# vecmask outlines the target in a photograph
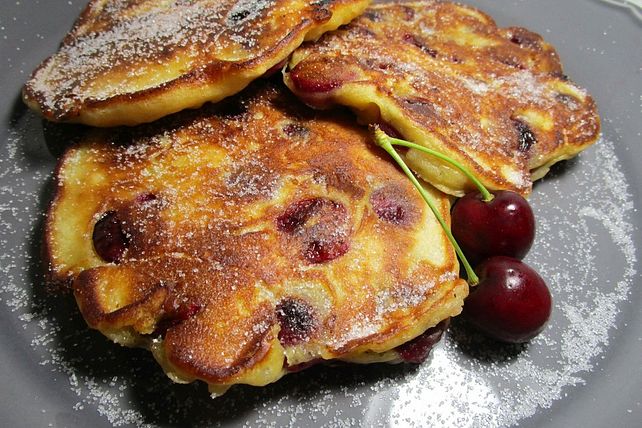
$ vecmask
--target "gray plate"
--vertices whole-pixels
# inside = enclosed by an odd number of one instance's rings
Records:
[[[568,74],[596,97],[603,120],[603,140],[576,159],[556,167],[536,188],[531,200],[538,218],[538,239],[527,260],[549,281],[555,300],[553,319],[544,333],[525,347],[499,347],[467,333],[457,321],[429,360],[418,368],[381,366],[314,368],[264,388],[238,387],[216,401],[209,398],[203,385],[173,385],[145,351],[119,348],[85,327],[70,297],[46,294],[38,275],[42,214],[52,194],[51,175],[56,161],[46,145],[41,121],[20,103],[20,89],[29,72],[56,47],[86,1],[21,0],[1,2],[0,17],[1,130],[4,143],[0,150],[0,320],[0,424],[11,427],[201,426],[224,425],[321,426],[500,426],[516,424],[527,427],[606,426],[630,427],[642,425],[642,355],[639,253],[642,246],[640,210],[642,151],[642,26],[631,1],[566,0],[508,1],[479,0],[472,2],[495,17],[500,25],[522,25],[542,34],[558,48]]]

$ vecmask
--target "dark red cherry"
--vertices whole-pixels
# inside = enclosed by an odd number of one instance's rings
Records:
[[[372,195],[371,199],[371,203],[377,216],[383,220],[395,224],[399,224],[404,223],[406,216],[405,207],[400,204],[395,203],[395,201],[387,199],[380,192]]]
[[[311,334],[316,327],[316,320],[313,308],[303,300],[295,298],[285,298],[276,306],[276,316],[281,328],[278,334],[278,339],[282,345],[287,346],[295,345],[308,339]]]
[[[140,204],[144,204],[150,202],[156,201],[158,198],[155,194],[151,193],[141,193],[135,198],[135,202]]]
[[[165,319],[170,319],[176,322],[184,321],[192,317],[202,310],[202,305],[196,302],[187,302],[187,301],[179,303],[173,300],[170,304],[166,302],[164,306],[165,312]]]
[[[349,239],[347,233],[349,227],[347,211],[344,205],[339,202],[323,198],[311,198],[292,203],[276,220],[276,225],[279,231],[284,232],[292,236],[302,244],[302,256],[307,262],[315,264],[329,262],[347,253],[350,248]]]
[[[310,129],[304,125],[300,123],[292,123],[285,125],[282,129],[285,135],[289,137],[304,137],[310,134]]]
[[[518,150],[523,153],[528,153],[531,147],[537,143],[537,138],[535,134],[526,122],[522,121],[518,119],[513,119],[513,123],[518,133]]]
[[[343,255],[349,251],[350,247],[347,241],[343,239],[329,240],[326,239],[322,240],[313,240],[309,242],[303,253],[304,258],[309,262],[315,264],[331,261]]]
[[[289,76],[297,90],[307,93],[324,93],[329,92],[345,83],[350,81],[355,78],[354,72],[346,68],[333,68],[332,64],[321,62],[317,63],[303,62],[298,64],[290,71]]]
[[[129,243],[129,238],[123,229],[122,224],[115,211],[105,212],[95,225],[92,236],[94,248],[99,257],[107,262],[114,263],[119,263],[128,247]]]
[[[552,308],[552,299],[549,290],[544,281],[537,272],[521,261],[513,258],[500,256],[488,259],[478,266],[476,273],[480,276],[480,281],[477,286],[471,288],[471,292],[465,301],[463,312],[464,317],[474,326],[482,332],[495,339],[506,342],[515,343],[523,343],[533,338],[542,331],[550,316]]]
[[[412,34],[407,33],[403,35],[403,40],[419,48],[420,50],[434,58],[436,58],[438,54],[436,50],[431,48],[424,42]]]
[[[291,72],[290,76],[297,89],[307,93],[318,93],[329,92],[337,87],[341,84],[340,80],[316,78],[302,73],[298,73],[296,68]]]
[[[374,191],[370,198],[370,203],[377,216],[382,220],[397,225],[408,225],[418,218],[417,208],[412,203],[402,188],[392,185],[388,185]]]
[[[535,234],[535,222],[532,210],[527,201],[519,194],[509,191],[496,191],[492,201],[486,203],[479,192],[469,193],[455,203],[452,212],[452,233],[471,264],[475,265],[487,258],[501,255],[521,259],[526,255],[534,240]]]
[[[449,318],[430,328],[419,336],[395,348],[403,362],[419,364],[425,361],[433,347],[438,343],[449,324],[450,320]]]
[[[291,204],[284,213],[279,216],[276,221],[279,230],[290,234],[295,233],[297,229],[303,227],[308,220],[325,202],[325,200],[321,198],[312,198],[310,199],[301,200]]]

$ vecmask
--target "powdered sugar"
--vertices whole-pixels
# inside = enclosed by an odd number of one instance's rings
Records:
[[[521,36],[509,35],[520,30],[497,27],[491,20],[484,23],[470,20],[477,12],[446,2],[418,2],[418,3],[374,5],[370,13],[358,18],[342,30],[324,37],[320,43],[306,46],[295,56],[296,68],[287,76],[293,82],[301,79],[302,71],[311,72],[321,62],[332,71],[321,72],[325,79],[346,80],[337,96],[329,91],[326,96],[332,102],[353,108],[365,122],[378,120],[364,105],[371,103],[380,109],[382,118],[408,139],[419,139],[454,156],[467,156],[466,166],[482,171],[485,184],[527,193],[531,186],[529,167],[546,164],[564,152],[574,152],[574,147],[594,141],[599,134],[599,120],[592,101],[585,91],[561,77],[561,66],[554,51],[537,38],[521,44]],[[427,181],[454,194],[464,194],[461,186],[434,172],[435,166],[431,157],[412,152],[407,161]],[[352,69],[359,79],[341,77],[344,69]],[[304,92],[304,86],[291,82],[296,93]],[[530,134],[532,143],[523,144],[525,130]],[[409,126],[416,127],[417,131],[410,131]]]
[[[261,50],[270,46],[262,46],[261,38],[270,24],[256,25],[256,20],[268,14],[276,2],[272,0],[250,1],[245,0],[220,2],[205,0],[194,2],[179,0],[164,2],[143,2],[139,4],[119,0],[108,2],[94,10],[85,23],[76,27],[73,35],[30,81],[27,86],[36,94],[43,110],[52,110],[66,113],[88,99],[103,100],[121,94],[126,94],[161,85],[178,77],[185,72],[195,72],[216,60],[224,61],[241,60],[253,55],[259,56]],[[177,67],[176,61],[180,61],[178,72],[167,71]],[[273,27],[271,36],[276,36],[279,29]],[[163,63],[165,70],[158,69]]]
[[[29,115],[9,140],[9,157],[3,160],[2,213],[13,213],[16,217],[1,216],[4,226],[3,241],[6,248],[8,239],[20,242],[15,252],[2,256],[2,300],[13,311],[42,366],[68,377],[67,389],[78,398],[69,410],[100,413],[114,426],[150,426],[164,422],[180,424],[187,420],[198,426],[233,419],[244,417],[248,426],[299,426],[304,425],[353,426],[360,420],[372,425],[502,426],[512,424],[552,404],[572,387],[585,382],[583,372],[594,369],[594,360],[609,345],[609,332],[617,323],[617,314],[628,295],[637,270],[631,220],[633,205],[612,142],[602,141],[565,175],[566,186],[583,190],[593,185],[593,192],[605,196],[588,204],[567,196],[567,188],[560,188],[555,177],[533,195],[539,229],[538,239],[529,260],[550,283],[556,302],[554,318],[549,328],[525,349],[499,349],[465,333],[458,321],[430,360],[415,371],[402,367],[373,366],[310,370],[290,376],[267,388],[238,387],[212,402],[202,385],[179,386],[171,383],[143,351],[113,349],[113,345],[87,330],[77,315],[65,318],[62,300],[29,292],[30,277],[25,262],[31,260],[29,239],[19,238],[39,222],[38,197],[27,189],[40,186],[49,178],[45,173],[26,174],[25,134],[38,125]],[[606,253],[619,253],[620,266],[604,275],[601,260]],[[25,206],[29,215],[18,221],[19,206]],[[77,347],[85,348],[77,354],[95,356],[89,361],[74,355]],[[612,285],[605,288],[588,285],[602,281]],[[253,409],[251,414],[244,412],[248,405]],[[543,203],[554,199],[557,204]]]
[[[524,350],[507,348],[498,353],[492,346],[468,338],[455,322],[451,335],[434,352],[433,357],[416,371],[405,367],[374,366],[313,369],[288,377],[267,388],[240,387],[213,401],[202,385],[175,385],[164,376],[153,360],[142,351],[118,348],[87,329],[73,305],[42,293],[34,273],[38,262],[37,245],[41,215],[48,197],[47,185],[54,164],[40,143],[40,122],[28,114],[12,128],[0,162],[0,241],[4,250],[0,256],[0,298],[15,326],[18,344],[24,342],[39,365],[33,372],[58,380],[38,393],[61,396],[61,408],[81,421],[94,420],[118,426],[328,426],[382,426],[386,425],[487,426],[511,424],[578,393],[574,386],[592,381],[590,372],[601,368],[615,329],[626,330],[627,311],[635,310],[627,302],[639,274],[639,262],[634,259],[639,231],[631,225],[637,214],[615,147],[627,141],[603,141],[535,190],[532,198],[538,217],[538,240],[529,259],[554,288],[556,302],[555,317],[548,331]],[[46,412],[52,427],[58,415]],[[586,194],[595,195],[593,201],[582,196]],[[36,407],[33,413],[45,412]]]
[[[579,190],[591,186],[595,194],[612,196],[587,203],[561,202],[559,207],[538,206],[537,202],[553,198],[558,201],[565,196],[549,185],[546,190],[548,194],[534,195],[539,229],[538,239],[528,260],[549,281],[555,300],[554,316],[549,328],[526,348],[504,348],[506,354],[496,353],[497,348],[478,339],[469,337],[455,325],[444,347],[437,350],[431,365],[422,368],[418,374],[398,388],[399,398],[393,402],[391,416],[393,423],[402,421],[415,425],[430,425],[470,427],[481,426],[489,427],[511,425],[564,397],[569,387],[584,383],[584,372],[594,369],[594,359],[609,346],[609,332],[616,325],[620,306],[627,300],[637,269],[630,217],[633,211],[624,176],[619,170],[612,143],[600,140],[592,157],[598,158],[590,165],[583,163],[581,172],[574,172],[573,181]],[[610,272],[611,278],[604,278],[603,263],[609,252],[621,256],[617,272]],[[601,280],[613,283],[614,287],[597,288]],[[424,397],[439,397],[439,404]],[[604,241],[603,233],[609,234],[610,240]],[[471,351],[476,358],[465,357]],[[609,191],[618,188],[617,195]]]

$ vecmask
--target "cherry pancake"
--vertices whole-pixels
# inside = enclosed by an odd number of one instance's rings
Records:
[[[28,105],[49,120],[80,123],[102,127],[145,123],[187,108],[196,108],[208,101],[217,101],[238,92],[259,76],[277,70],[294,49],[305,40],[315,40],[326,31],[335,29],[363,12],[370,0],[287,1],[283,0],[197,0],[193,1],[179,0],[91,0],[57,51],[35,70],[23,89],[23,98]]]
[[[351,107],[364,123],[379,123],[391,134],[444,153],[468,167],[491,189],[507,189],[526,195],[530,193],[533,181],[544,176],[552,164],[572,157],[596,141],[600,131],[600,122],[594,101],[589,94],[564,75],[556,50],[540,36],[526,29],[517,27],[498,28],[492,18],[474,8],[454,3],[431,1],[373,5],[360,17],[336,31],[327,34],[315,44],[303,44],[291,57],[285,81],[289,88],[309,105],[320,108],[338,104]],[[445,162],[416,150],[410,150],[406,155],[407,163],[424,179],[443,191],[461,197],[475,187],[462,173]]]
[[[56,193],[47,215],[45,241],[50,280],[71,284],[78,306],[87,323],[121,345],[148,347],[170,377],[179,382],[206,381],[213,393],[221,393],[234,384],[266,385],[286,374],[329,359],[363,363],[386,361],[417,361],[439,335],[443,320],[460,313],[469,286],[459,276],[459,264],[444,232],[411,183],[372,142],[366,129],[357,126],[349,111],[319,112],[302,105],[286,88],[269,81],[254,84],[232,99],[170,116],[152,124],[129,128],[93,129],[79,143],[68,148],[60,160],[56,175]],[[450,201],[447,196],[426,185],[442,216],[449,222]]]

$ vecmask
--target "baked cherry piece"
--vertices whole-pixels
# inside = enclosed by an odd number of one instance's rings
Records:
[[[370,203],[377,216],[382,220],[395,225],[407,225],[413,222],[418,216],[415,208],[401,188],[394,186],[388,185],[374,191],[370,198]]]
[[[487,259],[477,267],[476,271],[480,279],[479,284],[471,289],[470,294],[465,301],[463,311],[464,317],[475,327],[488,336],[501,341],[512,343],[523,343],[533,338],[542,331],[551,314],[552,300],[548,287],[537,272],[521,261],[510,257],[499,256]]]
[[[111,263],[119,263],[123,256],[129,245],[129,238],[123,229],[122,224],[115,211],[108,211],[102,215],[95,225],[92,237],[94,248],[99,257],[105,261]]]
[[[302,246],[302,256],[308,262],[314,264],[329,262],[347,253],[350,247],[347,235],[348,226],[347,222],[348,216],[345,206],[339,202],[324,198],[311,198],[292,203],[276,220],[277,230],[288,234],[299,240]]]
[[[292,81],[298,90],[308,93],[322,93],[331,91],[341,85],[340,79],[328,78],[314,66],[304,67],[300,64],[291,69],[290,76]]]
[[[347,241],[339,239],[340,240],[313,240],[308,243],[303,253],[304,258],[310,263],[317,264],[328,262],[333,260],[347,253],[350,247]]]
[[[493,193],[494,197],[490,202],[484,202],[481,192],[471,192],[456,202],[452,210],[452,233],[472,265],[476,265],[487,258],[495,256],[506,256],[521,259],[526,255],[534,240],[535,234],[535,219],[531,208],[527,201],[520,195],[511,191],[498,191]]]
[[[419,364],[425,361],[432,349],[440,340],[444,332],[447,328],[450,322],[449,317],[439,323],[435,326],[428,329],[421,335],[395,348],[403,362]]]
[[[316,327],[316,319],[314,310],[309,304],[302,300],[297,298],[285,298],[276,306],[276,316],[281,328],[278,334],[278,340],[284,346],[291,346],[306,341],[310,336]]]

